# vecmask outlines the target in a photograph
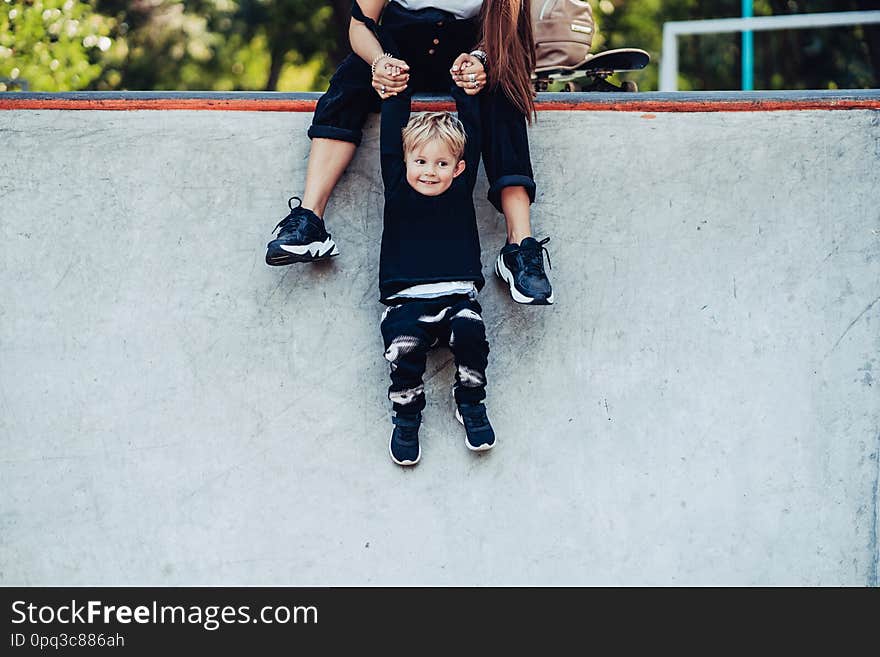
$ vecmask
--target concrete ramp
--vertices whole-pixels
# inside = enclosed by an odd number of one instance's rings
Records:
[[[468,452],[453,413],[451,355],[440,349],[429,358],[422,464],[405,471],[389,461],[388,375],[378,328],[377,275],[382,203],[375,120],[329,207],[326,220],[342,254],[329,265],[270,268],[263,263],[265,243],[304,180],[313,94],[0,95],[0,440],[0,585],[452,585],[877,585],[880,418],[880,92],[821,94],[546,95],[530,135],[539,192],[532,219],[537,236],[548,236],[557,304],[548,308],[518,307],[492,276],[492,262],[504,239],[504,220],[487,204],[485,177],[476,190],[487,285],[481,297],[491,346],[488,408],[500,443],[483,457]]]

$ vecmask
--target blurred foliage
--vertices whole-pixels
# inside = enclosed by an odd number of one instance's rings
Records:
[[[96,88],[151,89],[205,89],[210,90],[307,89],[324,87],[334,66],[333,50],[326,46],[338,42],[334,29],[332,5],[318,0],[200,0],[192,1],[170,0],[97,0],[97,9],[117,21],[120,46],[116,56],[107,58],[106,73]]]
[[[336,65],[350,52],[347,39],[350,0],[130,0],[0,0],[0,87],[20,88],[24,79],[33,91],[54,91],[84,89],[181,90],[324,90]],[[880,27],[852,27],[755,33],[755,89],[808,88],[858,88],[878,86],[880,66]],[[664,21],[740,16],[741,0],[591,0],[599,29],[593,51],[630,46],[649,50],[653,63],[644,71],[625,74],[644,90],[656,89]],[[740,34],[688,36],[679,39],[680,89],[737,89],[740,85]],[[854,10],[880,9],[880,0],[753,0],[755,16]]]
[[[754,32],[754,89],[872,88],[880,85],[880,25]],[[594,51],[628,46],[643,48],[651,54],[652,64],[643,71],[624,74],[626,78],[636,81],[641,90],[657,90],[663,23],[667,21],[741,17],[741,0],[592,0],[598,31]],[[741,33],[679,36],[679,90],[733,90],[741,88]],[[753,0],[753,14],[760,16],[880,9],[880,0]]]
[[[43,0],[35,2],[16,0],[0,0],[0,90],[28,87],[33,90],[56,91],[86,88],[102,75],[102,56],[112,45],[111,34],[113,27],[112,20],[95,12],[92,3],[70,0]]]

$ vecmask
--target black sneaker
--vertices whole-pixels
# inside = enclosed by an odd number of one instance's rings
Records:
[[[498,277],[509,285],[511,296],[516,303],[535,305],[551,305],[554,300],[552,287],[543,267],[543,253],[547,251],[544,246],[550,238],[539,241],[527,236],[520,244],[507,244],[502,248],[495,265],[495,272]]]
[[[393,461],[397,464],[403,466],[415,465],[420,460],[420,447],[418,437],[418,433],[421,421],[421,413],[414,415],[395,415],[392,419],[394,426],[390,441],[389,450]]]
[[[465,427],[466,433],[465,444],[471,451],[485,451],[491,449],[495,444],[495,435],[487,416],[484,404],[462,404],[457,405],[455,415],[457,420]]]
[[[288,202],[291,212],[274,227],[278,232],[277,238],[267,244],[266,263],[273,266],[286,265],[297,262],[310,262],[322,260],[338,255],[338,249],[330,234],[326,232],[323,220],[310,210],[302,207],[299,197],[292,197]],[[294,198],[301,204],[297,207],[291,206]]]

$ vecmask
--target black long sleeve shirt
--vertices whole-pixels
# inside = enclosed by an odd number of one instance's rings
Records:
[[[385,190],[384,224],[381,246],[379,273],[380,301],[390,305],[388,297],[405,288],[420,284],[453,281],[473,281],[479,291],[485,282],[481,269],[480,248],[473,198],[473,190],[476,182],[481,148],[479,102],[475,96],[469,96],[454,85],[451,93],[456,102],[458,116],[464,127],[467,139],[464,152],[465,169],[442,194],[435,196],[422,195],[408,185],[401,132],[409,120],[411,96],[407,93],[384,100],[382,104],[380,146],[382,174]]]

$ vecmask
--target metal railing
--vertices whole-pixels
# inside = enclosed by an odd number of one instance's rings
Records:
[[[870,11],[836,12],[779,16],[681,21],[672,21],[664,24],[660,72],[660,91],[678,91],[678,51],[677,36],[682,35],[726,33],[745,31],[757,31],[829,27],[862,24],[880,23],[880,10]]]

